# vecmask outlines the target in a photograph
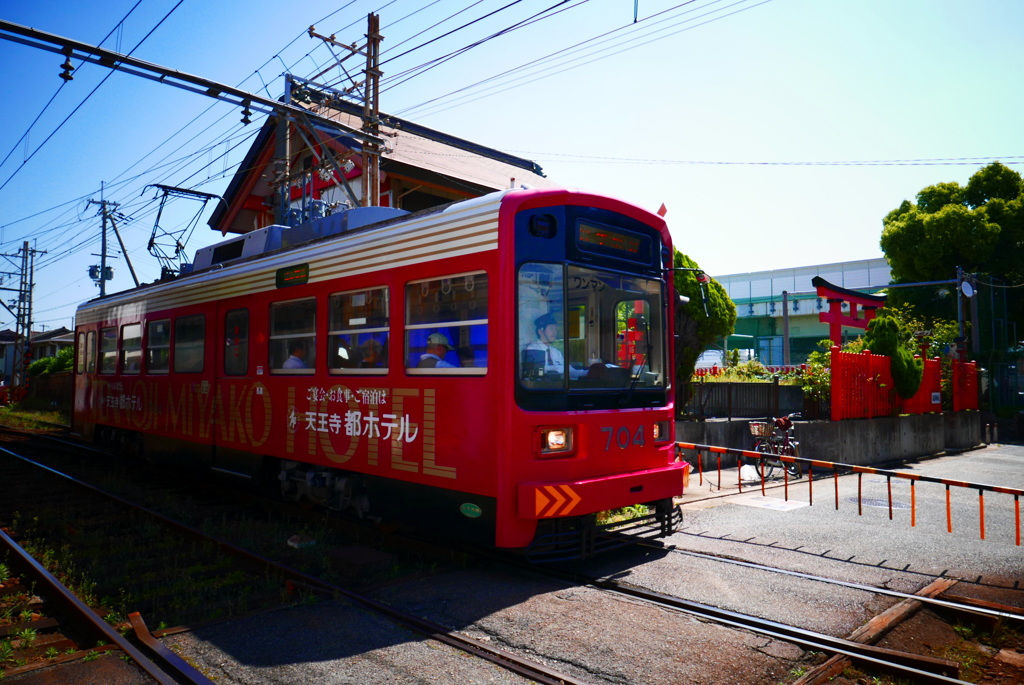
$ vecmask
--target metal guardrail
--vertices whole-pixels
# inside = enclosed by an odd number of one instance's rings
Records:
[[[862,488],[862,474],[882,475],[887,478],[889,519],[893,520],[892,479],[897,479],[910,481],[910,505],[911,527],[917,527],[916,483],[923,482],[945,485],[946,522],[947,532],[952,533],[951,487],[977,490],[979,501],[979,537],[986,540],[985,509],[984,496],[986,492],[1005,494],[1014,496],[1015,528],[1015,544],[1021,547],[1021,523],[1020,500],[1024,490],[897,471],[783,455],[767,454],[748,450],[682,442],[676,442],[677,450],[692,450],[697,452],[699,482],[703,484],[703,462],[700,452],[706,451],[717,455],[718,480],[721,484],[721,454],[731,454],[738,457],[737,479],[738,491],[743,492],[741,473],[744,459],[755,460],[768,458],[799,465],[807,474],[809,504],[813,506],[814,481],[813,468],[831,470],[833,479],[835,495],[835,509],[839,510],[839,491],[838,478],[840,471],[858,474],[858,515],[863,515]],[[789,501],[789,476],[783,468],[784,498]],[[762,476],[760,486],[763,495],[765,491],[766,480]]]

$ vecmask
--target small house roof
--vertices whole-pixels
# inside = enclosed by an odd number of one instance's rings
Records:
[[[396,117],[381,114],[380,134],[385,146],[381,159],[381,172],[410,180],[451,189],[471,197],[522,185],[544,188],[559,186],[546,178],[538,163],[481,145]],[[224,202],[219,203],[208,221],[211,228],[224,232],[246,233],[252,230],[251,213],[265,209],[262,201],[273,193],[269,184],[277,129],[276,122],[268,117],[224,194]],[[347,126],[358,128],[361,124],[362,106],[335,99],[328,107],[317,107],[317,113]],[[359,141],[316,124],[314,128],[317,144],[326,144],[336,153],[361,153],[362,147]],[[358,167],[360,158],[352,158]]]

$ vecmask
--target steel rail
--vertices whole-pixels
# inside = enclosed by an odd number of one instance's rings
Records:
[[[653,604],[677,610],[735,628],[752,631],[765,636],[800,645],[807,649],[842,655],[856,661],[873,665],[881,669],[898,671],[905,676],[912,677],[914,683],[963,683],[966,682],[943,674],[951,670],[956,671],[957,665],[949,661],[885,649],[783,624],[778,622],[711,606],[628,585],[609,579],[577,577],[579,582],[584,582],[595,587]]]
[[[153,653],[159,657],[168,670],[172,671],[178,682],[198,683],[206,683],[211,682],[183,658],[165,645],[152,635],[141,615],[137,612],[133,612],[128,617],[131,625],[138,639]]]
[[[966,682],[944,675],[945,671],[958,671],[958,666],[955,662],[882,648],[792,626],[750,615],[719,608],[629,585],[610,578],[597,578],[577,572],[550,567],[540,567],[491,552],[465,549],[476,556],[565,581],[589,586],[615,593],[655,605],[680,611],[715,623],[753,632],[776,639],[800,645],[809,650],[837,654],[884,669],[893,670],[912,678],[915,683],[962,683]]]
[[[736,565],[746,568],[756,569],[799,578],[902,599],[910,599],[924,603],[965,613],[994,618],[1024,621],[1024,614],[1015,614],[978,605],[971,605],[887,589],[865,584],[850,582],[787,569],[783,569],[748,561],[688,550],[677,549],[670,546],[659,547],[655,545],[640,543],[641,545],[665,550],[678,554]],[[830,560],[843,561],[837,558],[823,557]],[[900,569],[886,569],[898,572]]]
[[[131,657],[139,667],[161,685],[180,685],[184,682],[190,682],[199,685],[214,685],[211,681],[197,672],[194,677],[184,681],[167,673],[144,653],[110,626],[106,621],[61,583],[4,531],[0,528],[0,539],[6,552],[16,558],[15,564],[28,569],[36,583],[43,587],[48,599],[62,606],[68,612],[84,621],[93,632]]]
[[[281,576],[294,586],[308,588],[336,598],[342,598],[366,609],[385,616],[421,634],[545,685],[586,685],[579,681],[537,662],[525,659],[457,633],[443,626],[404,612],[367,597],[286,566],[169,518],[164,515],[91,485],[51,467],[0,447],[1,452],[44,470],[73,484],[146,515],[182,533],[215,545],[224,552],[255,566],[269,570]]]

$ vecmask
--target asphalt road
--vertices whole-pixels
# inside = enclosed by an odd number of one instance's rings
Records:
[[[1015,545],[1013,496],[985,494],[986,540],[979,540],[979,506],[977,489],[952,493],[953,533],[946,532],[944,486],[920,483],[916,487],[916,526],[911,527],[909,482],[892,482],[893,518],[889,520],[887,479],[864,475],[861,485],[865,505],[858,515],[856,475],[839,477],[839,509],[835,504],[835,481],[824,474],[814,482],[814,505],[809,505],[807,477],[791,485],[788,503],[778,485],[762,497],[759,486],[736,490],[736,469],[722,474],[730,489],[720,490],[693,477],[684,501],[684,528],[659,546],[628,547],[578,565],[586,572],[616,577],[669,594],[844,637],[899,600],[862,589],[843,587],[729,563],[744,560],[913,594],[941,574],[964,579],[956,591],[1010,603],[1024,603],[1022,590],[996,597],[994,588],[1024,585],[1024,548]],[[572,586],[496,566],[477,568],[455,568],[379,590],[378,599],[541,662],[588,683],[637,683],[777,683],[785,680],[809,658],[800,647],[625,599],[584,586]],[[330,602],[203,628],[170,642],[223,683],[523,682],[507,672],[465,656],[340,603]],[[901,469],[925,475],[1024,488],[1024,447],[994,446],[958,455],[923,461]],[[692,555],[694,550],[711,554],[715,560]]]
[[[938,484],[917,482],[913,503],[910,480],[891,479],[892,512],[889,508],[890,480],[880,475],[846,475],[834,480],[831,473],[816,470],[812,502],[807,478],[789,481],[788,503],[780,479],[762,496],[758,483],[746,483],[741,495],[736,486],[736,469],[722,473],[723,490],[717,490],[718,473],[710,473],[702,486],[694,476],[684,504],[684,532],[670,541],[685,547],[699,538],[748,540],[750,548],[773,543],[773,548],[798,549],[804,554],[851,560],[858,564],[912,569],[924,573],[940,573],[963,578],[985,577],[1024,581],[1024,548],[1017,546],[1014,496],[986,491],[983,498],[985,539],[981,539],[982,500],[977,489],[950,487],[951,533],[947,530],[945,486]],[[994,445],[965,453],[917,462],[895,470],[919,475],[1024,489],[1024,446]],[[912,527],[912,503],[917,506]]]

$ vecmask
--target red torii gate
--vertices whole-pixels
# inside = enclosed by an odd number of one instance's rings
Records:
[[[842,327],[847,326],[866,330],[870,321],[875,317],[877,309],[885,306],[886,296],[868,295],[833,285],[819,276],[815,276],[812,280],[812,285],[816,288],[817,296],[827,298],[829,305],[829,311],[820,313],[818,318],[821,322],[829,324],[830,338],[834,345],[841,346],[842,342]],[[841,304],[845,301],[850,303],[850,313],[843,315]],[[857,306],[862,307],[864,316],[860,319],[857,312]]]

